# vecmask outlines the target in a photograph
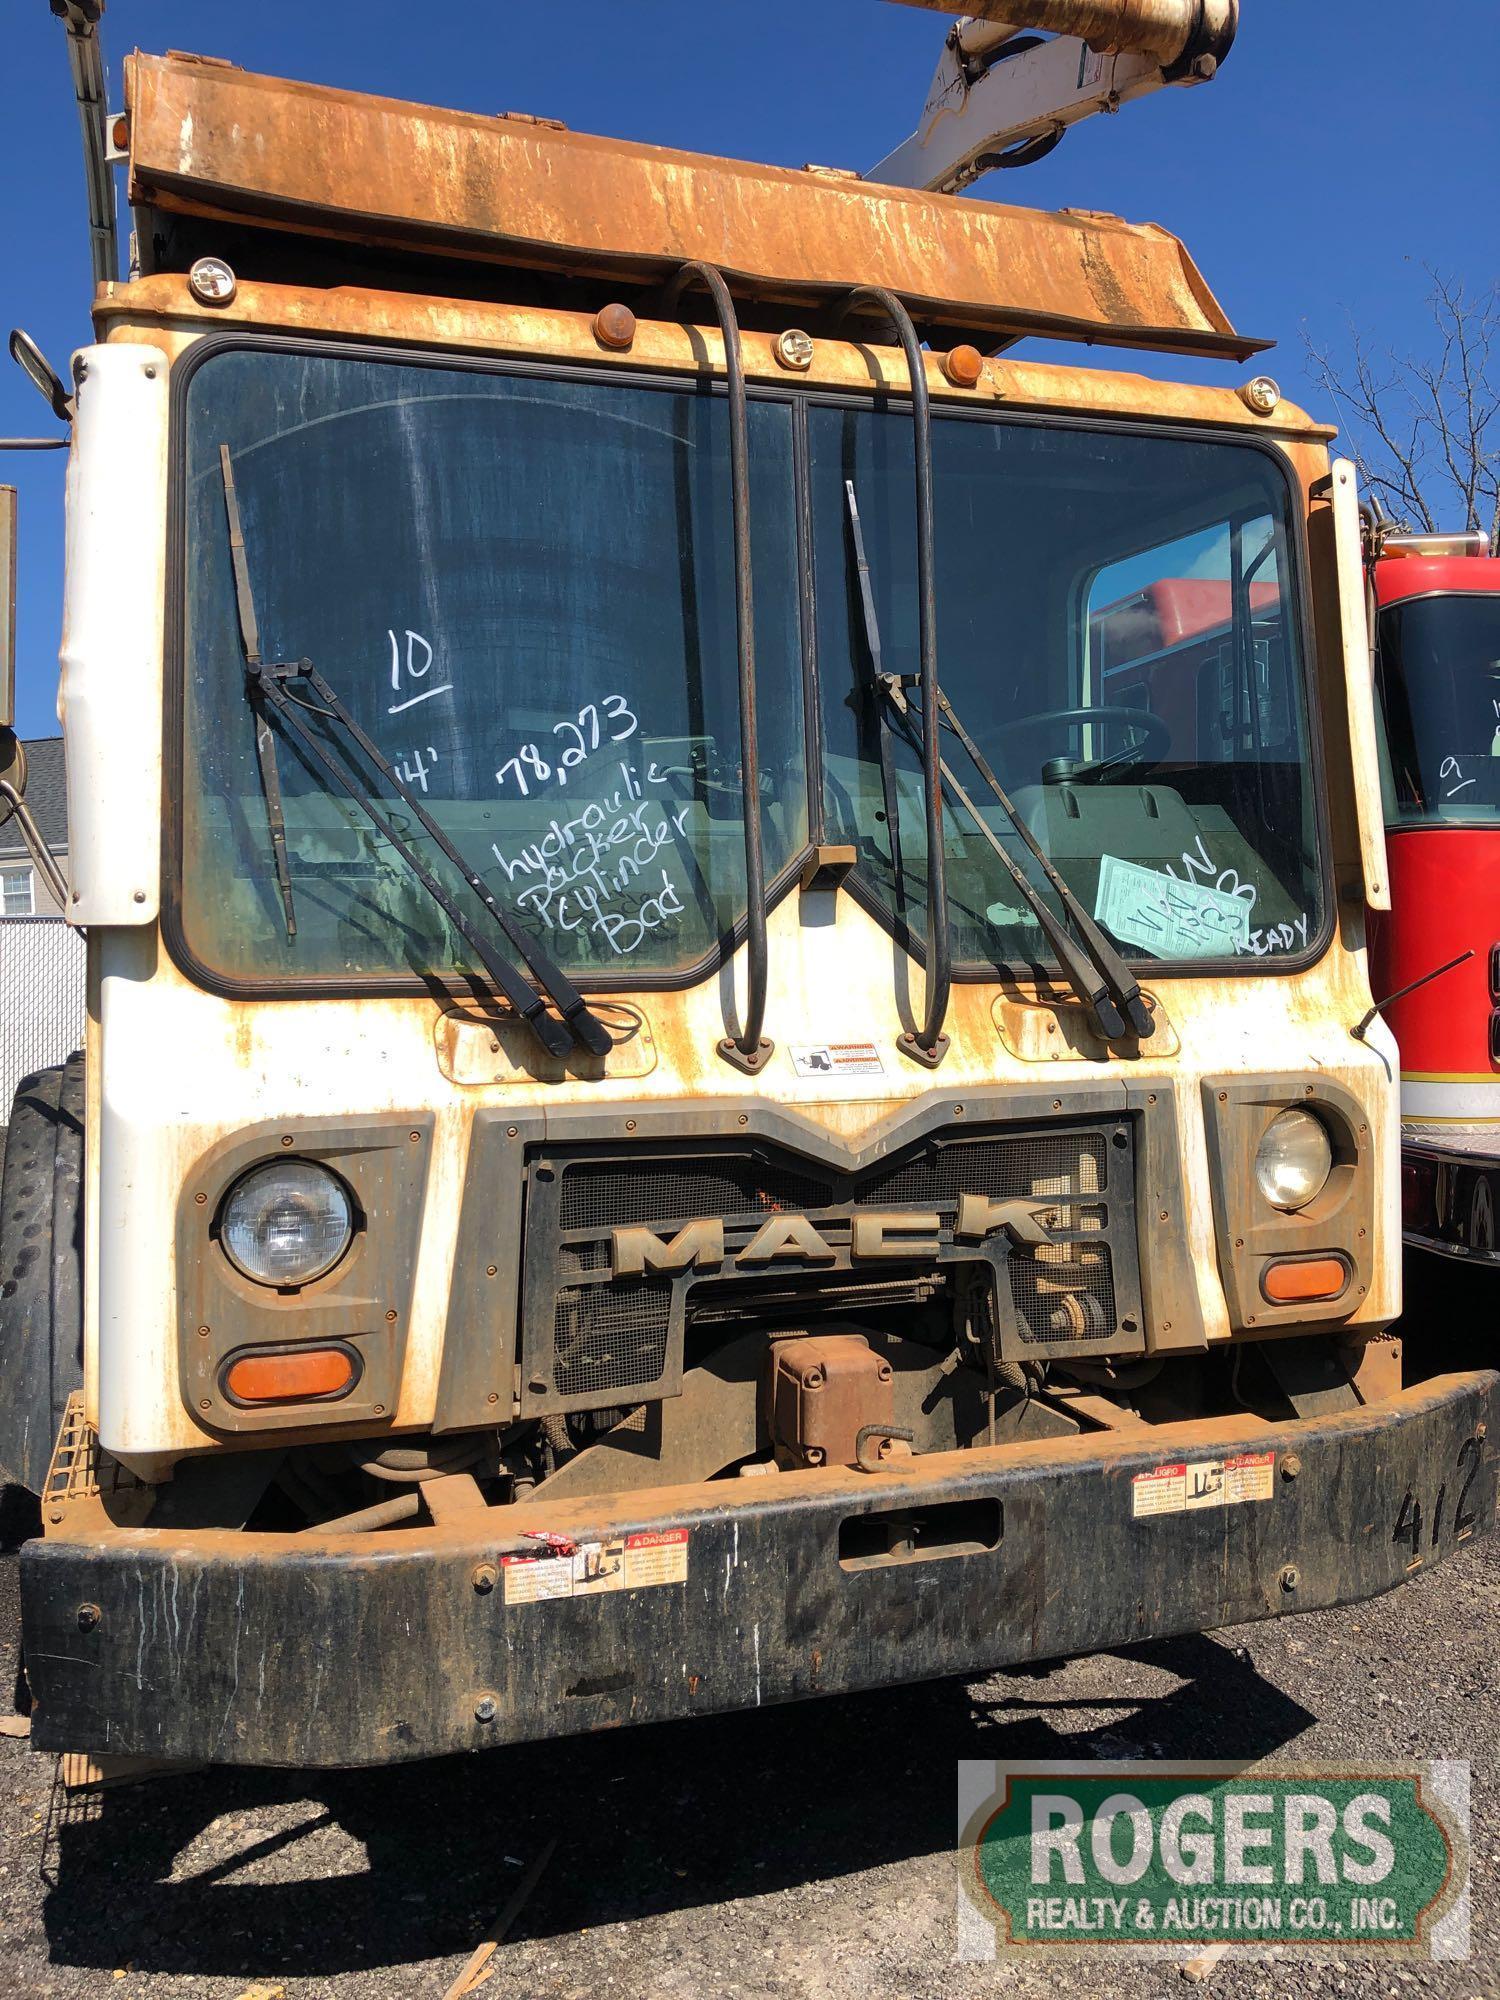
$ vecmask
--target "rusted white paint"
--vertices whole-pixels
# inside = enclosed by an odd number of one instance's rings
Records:
[[[288,1036],[288,1003],[229,1002],[197,990],[161,955],[147,977],[142,954],[122,939],[105,945],[102,1013],[104,1072],[100,1122],[100,1431],[107,1449],[130,1458],[200,1449],[210,1442],[178,1395],[175,1236],[180,1193],[196,1159],[222,1139],[262,1119],[325,1120],[355,1113],[433,1111],[436,1121],[398,1426],[421,1429],[432,1417],[473,1112],[486,1105],[516,1111],[524,1094],[515,1082],[464,1087],[444,1076],[434,1041],[435,1005],[426,998],[296,1002],[296,1037]],[[931,1094],[941,1101],[1007,1086],[1034,1093],[1039,1068],[1005,1052],[990,1017],[994,986],[958,987],[951,1016],[953,1051],[935,1076],[895,1052],[903,1024],[896,997],[907,976],[889,937],[845,895],[813,923],[795,893],[771,915],[768,1031],[778,1046],[764,1077],[742,1080],[713,1054],[725,1026],[718,978],[683,993],[633,996],[650,1021],[662,1058],[650,1077],[535,1084],[531,1102],[618,1107],[713,1098],[785,1105],[848,1141],[859,1141],[894,1110]],[[1230,1333],[1219,1283],[1199,1080],[1205,1074],[1300,1070],[1337,1079],[1369,1109],[1384,1230],[1376,1277],[1357,1321],[1385,1321],[1399,1306],[1398,1126],[1389,1035],[1372,1028],[1370,1047],[1348,1033],[1368,1005],[1362,964],[1337,947],[1304,974],[1158,981],[1182,1047],[1176,1058],[1057,1064],[1058,1095],[1087,1082],[1175,1083],[1188,1212],[1169,1226],[1186,1231],[1210,1338]],[[880,1050],[885,1075],[811,1081],[795,1075],[789,1044],[869,1040]],[[911,967],[911,1006],[920,1013],[920,974]]]

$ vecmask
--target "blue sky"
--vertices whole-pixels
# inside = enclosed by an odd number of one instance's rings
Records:
[[[1493,99],[1500,58],[1500,11],[1491,0],[1457,0],[1423,11],[1394,0],[1243,0],[1241,36],[1220,80],[1207,89],[1171,92],[1079,129],[1043,164],[979,184],[990,199],[1108,209],[1179,233],[1237,326],[1280,343],[1266,364],[1289,395],[1331,415],[1306,380],[1298,329],[1334,339],[1348,320],[1399,348],[1422,340],[1425,262],[1485,287],[1500,274],[1500,154]],[[133,46],[221,55],[254,69],[487,112],[518,109],[559,117],[574,128],[781,163],[870,166],[913,128],[946,26],[942,17],[873,0],[802,0],[792,11],[672,0],[568,0],[567,6],[510,0],[457,15],[389,0],[260,0],[252,7],[179,0],[110,0],[104,23],[113,105],[119,103],[119,59]],[[5,185],[2,319],[27,326],[65,373],[68,354],[88,339],[89,280],[81,161],[62,31],[43,0],[8,0],[0,45],[7,85],[0,160]],[[62,454],[5,454],[0,479],[22,490],[19,650],[20,723],[26,734],[52,731],[62,561]],[[0,436],[49,429],[46,408],[9,363],[0,367]],[[1226,380],[1224,368],[1143,356],[1143,372],[1189,379]]]

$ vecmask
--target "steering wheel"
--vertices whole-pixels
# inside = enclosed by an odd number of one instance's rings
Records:
[[[1171,749],[1172,736],[1168,725],[1151,711],[1123,704],[1088,704],[1039,712],[997,726],[992,733],[992,740],[1063,726],[1094,724],[1124,726],[1137,730],[1140,740],[1124,750],[1088,763],[1079,763],[1069,776],[1075,781],[1090,782],[1112,770],[1154,765],[1162,761]]]

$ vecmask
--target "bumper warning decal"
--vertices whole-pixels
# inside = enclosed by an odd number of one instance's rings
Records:
[[[687,1579],[689,1530],[685,1528],[632,1534],[609,1542],[583,1542],[572,1546],[568,1552],[507,1555],[502,1558],[505,1603],[514,1604],[586,1597],[612,1592],[684,1583]]]
[[[1132,1477],[1132,1513],[1136,1518],[1176,1513],[1270,1499],[1273,1493],[1274,1452],[1244,1453],[1225,1459],[1159,1465]]]

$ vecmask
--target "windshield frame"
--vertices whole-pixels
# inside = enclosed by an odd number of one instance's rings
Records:
[[[453,1004],[473,994],[473,977],[450,965],[415,974],[239,978],[219,971],[199,958],[187,937],[183,909],[187,658],[187,396],[196,370],[227,351],[304,355],[481,374],[559,379],[728,397],[723,375],[552,357],[498,356],[355,337],[311,336],[236,328],[199,337],[171,368],[163,658],[162,938],[171,960],[194,985],[224,998],[257,1000],[434,996]],[[1286,455],[1269,440],[1237,428],[1156,418],[980,407],[934,399],[933,424],[958,421],[1176,438],[1251,448],[1272,462],[1288,495],[1287,580],[1302,650],[1308,757],[1322,909],[1320,927],[1300,952],[1173,960],[1123,956],[1135,975],[1149,984],[1181,979],[1279,977],[1306,970],[1327,952],[1335,930],[1330,822],[1305,501]],[[907,417],[911,397],[881,389],[863,393],[750,379],[750,400],[778,404],[790,412],[807,801],[807,842],[766,885],[767,916],[797,888],[810,857],[827,838],[814,562],[808,411],[816,405]],[[743,947],[748,931],[748,911],[739,912],[731,929],[700,959],[680,969],[583,974],[575,982],[584,994],[690,990],[714,975]],[[841,885],[885,933],[925,970],[926,947],[855,867]],[[998,986],[1067,983],[1061,971],[1021,960],[998,965],[954,959],[954,984]]]

